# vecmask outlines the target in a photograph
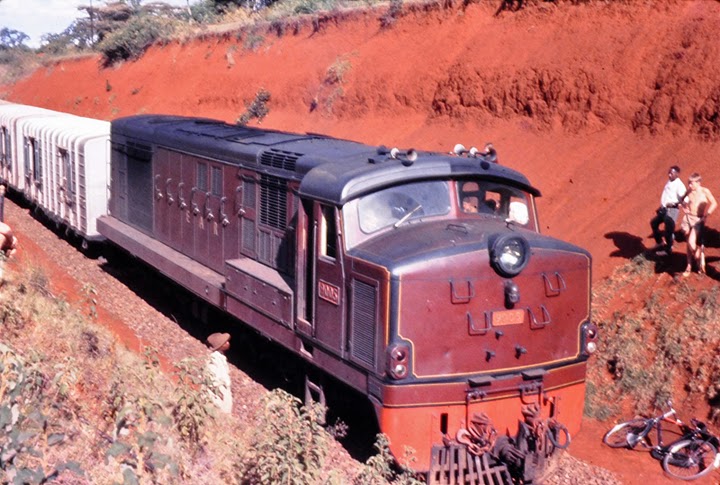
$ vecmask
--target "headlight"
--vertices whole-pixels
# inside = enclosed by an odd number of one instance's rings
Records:
[[[522,237],[514,234],[510,234],[501,236],[495,240],[490,250],[491,263],[495,270],[501,275],[507,277],[517,276],[526,266],[529,260],[530,254],[530,250],[528,242]]]

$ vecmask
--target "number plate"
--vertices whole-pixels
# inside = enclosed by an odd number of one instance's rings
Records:
[[[515,325],[524,323],[525,319],[525,309],[515,309],[511,310],[496,311],[492,313],[492,325],[494,326]]]

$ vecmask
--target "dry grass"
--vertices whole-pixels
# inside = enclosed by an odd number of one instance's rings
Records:
[[[82,482],[95,483],[123,482],[129,473],[144,481],[163,483],[231,483],[238,454],[247,444],[241,423],[231,415],[216,420],[206,413],[198,437],[191,441],[182,438],[173,413],[180,393],[202,395],[197,389],[182,388],[159,369],[149,350],[144,359],[119,345],[114,335],[50,293],[47,280],[39,269],[31,269],[17,275],[0,288],[0,339],[10,350],[4,357],[12,356],[22,362],[28,376],[33,375],[35,384],[17,397],[3,391],[1,406],[18,405],[22,415],[44,414],[52,431],[65,437],[62,442],[47,449],[41,460],[25,452],[15,457],[17,467],[35,468],[41,463],[48,472],[67,461],[76,462],[83,473]],[[71,470],[62,474],[72,476]]]
[[[20,267],[16,259],[7,263],[4,282],[0,286],[0,455],[0,477],[7,483],[20,473],[40,473],[32,483],[56,476],[66,483],[269,483],[262,477],[272,477],[287,483],[356,483],[370,477],[372,483],[414,483],[412,469],[394,470],[386,446],[377,445],[381,453],[365,465],[339,459],[330,452],[333,438],[322,426],[318,408],[301,406],[298,400],[277,389],[266,396],[263,408],[252,413],[250,420],[228,415],[217,416],[203,389],[209,381],[202,371],[203,363],[186,360],[178,364],[172,376],[160,370],[158,351],[146,347],[142,356],[130,351],[118,342],[115,334],[101,325],[92,306],[95,290],[89,285],[82,286],[87,302],[79,310],[53,294],[47,277],[41,269]],[[22,446],[12,440],[11,432],[25,437]]]
[[[705,288],[704,280],[685,280],[653,272],[653,263],[640,257],[620,268],[596,291],[595,306],[595,319],[600,329],[599,351],[591,361],[589,376],[590,381],[586,412],[600,418],[617,413],[621,404],[629,404],[637,413],[646,414],[665,407],[666,401],[671,397],[681,410],[686,403],[708,411],[697,418],[720,422],[720,336],[719,289],[715,287]]]

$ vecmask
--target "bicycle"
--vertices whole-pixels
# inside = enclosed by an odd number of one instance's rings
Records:
[[[677,413],[671,402],[667,402],[670,410],[658,416],[647,418],[637,418],[618,424],[609,430],[603,437],[603,442],[607,445],[614,448],[626,448],[633,449],[639,444],[651,449],[651,453],[655,458],[660,459],[663,469],[668,475],[683,480],[692,480],[706,475],[720,466],[719,439],[707,430],[707,426],[699,420],[691,419],[692,426],[685,424],[677,417]],[[662,421],[669,421],[679,426],[683,434],[680,438],[668,444],[664,444],[662,438]],[[657,429],[657,442],[653,445],[649,437],[653,429]]]

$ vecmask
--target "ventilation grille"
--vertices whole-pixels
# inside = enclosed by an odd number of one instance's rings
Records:
[[[255,222],[246,218],[243,218],[241,223],[242,237],[242,246],[243,250],[250,253],[251,255],[255,254]]]
[[[353,357],[373,368],[375,363],[376,309],[376,292],[375,287],[361,281],[353,280],[352,331],[352,344],[351,348]]]
[[[285,182],[275,177],[263,175],[261,181],[261,200],[260,223],[276,229],[283,230],[287,227],[287,191]]]
[[[275,149],[271,149],[262,153],[260,157],[260,163],[263,165],[279,169],[291,171],[295,171],[296,163],[301,154]]]

